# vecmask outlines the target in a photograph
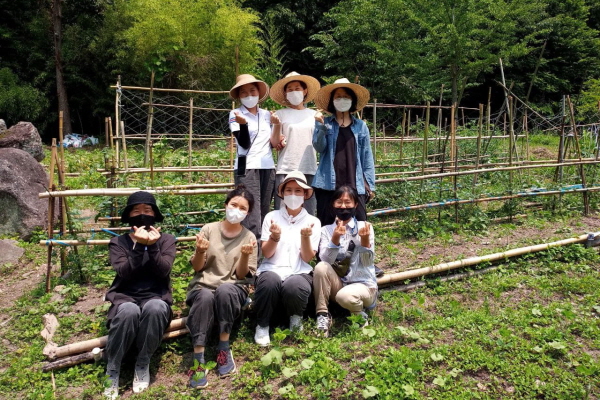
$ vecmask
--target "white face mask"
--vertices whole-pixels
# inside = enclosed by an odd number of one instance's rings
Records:
[[[336,110],[340,112],[344,112],[349,111],[352,105],[352,100],[347,98],[338,98],[333,100],[333,104]]]
[[[241,211],[240,209],[232,207],[226,207],[226,217],[227,221],[233,224],[241,223],[246,217],[247,216],[247,212]]]
[[[303,206],[304,200],[304,196],[289,195],[285,195],[283,201],[286,206],[291,210],[295,210]]]
[[[295,106],[302,104],[304,100],[304,95],[303,91],[293,91],[289,92],[286,92],[286,97],[290,104],[294,105]]]
[[[247,108],[249,109],[254,107],[257,105],[259,98],[258,96],[249,96],[240,99],[241,103]]]

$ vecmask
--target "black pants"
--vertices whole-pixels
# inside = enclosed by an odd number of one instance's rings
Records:
[[[171,310],[167,303],[159,299],[154,299],[145,303],[142,308],[131,302],[122,303],[118,307],[115,317],[111,320],[106,347],[107,370],[119,370],[123,358],[135,340],[137,346],[138,354],[136,363],[141,364],[149,364],[151,356],[159,346],[165,330],[170,322]]]
[[[321,222],[322,226],[330,225],[335,222],[335,216],[331,203],[334,191],[319,189],[315,189],[315,194],[317,202],[317,216]],[[364,195],[359,195],[359,200],[356,211],[356,219],[359,221],[367,221],[366,208],[366,200],[367,194]]]
[[[282,281],[280,276],[276,272],[269,271],[263,272],[256,278],[255,286],[254,303],[257,316],[258,325],[264,327],[270,326],[274,313],[281,304],[287,317],[294,315],[303,315],[309,300],[312,296],[312,286],[313,276],[309,274],[303,274],[293,275]]]
[[[214,291],[205,288],[189,293],[186,302],[190,307],[190,311],[185,324],[190,331],[193,346],[206,346],[208,341],[208,337],[213,327],[215,316],[218,324],[220,333],[230,333],[235,320],[240,316],[242,307],[247,297],[246,291],[239,285],[228,283],[224,283]]]
[[[275,169],[249,169],[244,176],[238,176],[236,170],[234,181],[236,186],[240,184],[244,184],[248,190],[253,194],[254,200],[254,205],[253,209],[242,222],[242,225],[254,233],[258,240],[261,236],[262,222],[266,214],[270,211],[271,201],[273,199],[275,180]]]

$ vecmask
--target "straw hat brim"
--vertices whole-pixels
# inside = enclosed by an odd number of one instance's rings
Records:
[[[239,88],[244,85],[252,83],[258,84],[259,90],[259,101],[261,102],[265,100],[268,96],[269,92],[269,86],[263,81],[253,78],[251,79],[243,79],[236,83],[236,85],[232,87],[229,93],[230,97],[235,100],[239,100]]]
[[[318,80],[312,76],[304,75],[287,76],[279,80],[272,85],[270,92],[270,96],[272,100],[281,105],[287,107],[291,105],[287,100],[284,90],[286,84],[295,81],[300,81],[305,83],[307,87],[307,94],[304,103],[308,103],[314,99],[321,86]]]
[[[296,177],[290,177],[286,179],[278,186],[277,191],[277,196],[283,199],[283,196],[282,189],[285,185],[285,184],[293,180],[302,188],[306,191],[304,196],[305,200],[306,200],[310,199],[313,195],[314,193],[314,189],[298,178]]]
[[[368,102],[370,97],[370,92],[364,87],[358,84],[352,83],[335,83],[333,84],[327,85],[320,89],[317,93],[314,100],[317,108],[326,111],[329,105],[332,93],[339,88],[347,88],[353,91],[357,98],[356,112],[362,110]]]

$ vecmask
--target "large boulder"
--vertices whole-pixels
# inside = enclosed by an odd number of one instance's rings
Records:
[[[22,150],[11,148],[0,148],[0,235],[11,235],[18,234],[23,240],[28,240],[36,228],[45,226],[47,221],[48,199],[39,199],[38,194],[45,191],[48,183],[48,178],[42,166],[28,153]]]
[[[24,253],[24,249],[18,246],[17,247],[17,242],[13,240],[6,239],[4,240],[0,240],[0,266],[7,264],[16,264]]]
[[[38,161],[44,160],[44,153],[41,138],[38,131],[32,123],[28,122],[19,122],[19,123],[0,133],[0,148],[14,148],[23,150],[30,154]]]

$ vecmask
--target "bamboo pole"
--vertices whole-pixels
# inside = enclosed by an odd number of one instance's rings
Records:
[[[426,110],[424,133],[422,154],[422,158],[421,171],[423,175],[424,173],[428,159],[428,149],[429,131],[430,109],[430,103],[428,100],[427,105],[428,106]]]
[[[115,93],[115,131],[114,136],[116,139],[116,148],[115,146],[116,154],[116,162],[117,166],[120,166],[120,144],[119,140],[120,120],[120,115],[121,95],[122,91],[121,82],[121,75],[118,76],[117,85],[113,88],[116,88]]]
[[[373,109],[373,133],[374,141],[373,158],[377,160],[377,100],[378,99],[374,98]],[[385,134],[385,126],[384,124],[383,128],[384,136]]]
[[[483,124],[483,104],[479,104],[479,113],[478,126],[477,143],[476,156],[475,169],[479,169],[481,152],[481,144]],[[473,180],[473,189],[474,193],[478,180],[478,174],[475,174]]]
[[[193,97],[190,97],[190,103],[189,108],[190,106],[189,117],[189,131],[188,152],[188,169],[191,169],[192,165],[192,152],[193,124]],[[188,181],[191,185],[192,181],[192,173],[188,171]]]
[[[184,93],[191,94],[189,93],[204,94],[229,94],[229,91],[204,91],[200,90],[180,89],[158,88],[141,87],[133,86],[120,86],[120,77],[119,75],[119,82],[117,86],[113,85],[110,86],[111,89],[131,90],[148,91],[152,90],[156,92],[165,92],[180,93]]]
[[[49,172],[49,189],[54,191],[55,189],[54,180],[55,164],[57,152],[56,144],[56,140],[54,137],[52,140],[52,145],[50,165]],[[53,239],[54,233],[53,224],[54,220],[55,198],[53,197],[49,197],[48,202],[48,237]],[[52,265],[52,245],[50,244],[47,250],[47,260],[46,283],[46,293],[50,293],[50,281]]]
[[[450,200],[431,203],[379,210],[375,210],[367,213],[367,216],[378,216],[395,213],[409,211],[432,208],[439,208],[457,204],[471,204],[495,201],[501,201],[519,198],[524,198],[538,196],[563,195],[563,194],[583,192],[585,191],[590,192],[600,191],[600,187],[593,187],[591,188],[570,189],[538,192],[526,192],[503,196],[458,200]]]
[[[91,189],[71,190],[47,192],[39,193],[39,198],[47,198],[52,196],[57,197],[84,196],[128,196],[141,189],[125,188],[127,189],[117,189],[113,190],[103,189]],[[150,189],[143,190],[153,194],[186,195],[213,194],[225,194],[229,192],[229,189],[213,189],[191,190],[171,190],[165,191]]]
[[[64,177],[61,172],[64,171],[64,118],[63,111],[59,111],[59,123],[60,157],[56,163],[58,171],[59,188],[64,191],[65,185]],[[65,216],[66,212],[65,201],[63,198],[59,198],[59,213],[60,235],[64,235],[66,232],[66,221]],[[61,271],[64,275],[66,267],[66,249],[61,246],[60,253]]]
[[[109,336],[104,336],[97,338],[83,341],[59,347],[51,346],[46,346],[43,351],[43,353],[48,359],[53,360],[61,358],[70,355],[82,353],[93,350],[95,348],[101,348],[105,347],[108,337]],[[176,319],[171,321],[165,332],[167,333],[185,330],[187,317]]]
[[[155,108],[180,108],[189,109],[189,106],[185,105],[176,105],[168,104],[154,103],[151,105]],[[229,112],[230,110],[231,109],[226,109],[207,107],[199,107],[195,106],[191,108],[194,110],[216,111],[225,111]],[[141,106],[150,106],[150,103],[142,103]]]
[[[215,210],[199,211],[182,212],[171,214],[172,215],[198,215],[212,213],[220,213],[225,212],[225,209],[213,209]],[[96,220],[101,221],[120,221],[121,217],[100,217]]]
[[[576,125],[575,121],[574,110],[573,105],[570,99],[570,96],[567,97],[573,132],[574,137],[576,145],[576,149],[578,156],[581,162],[582,156],[581,149]],[[590,211],[589,196],[588,192],[582,192],[584,208],[584,214],[585,216],[589,215]],[[586,182],[585,169],[583,164],[579,164],[579,172],[582,186],[585,188],[587,186]]]
[[[383,276],[377,279],[378,286],[383,287],[398,282],[450,270],[479,264],[483,262],[490,262],[507,259],[513,257],[548,250],[552,248],[575,244],[584,242],[588,240],[588,233],[577,237],[537,245],[519,248],[483,256],[466,258],[466,259],[440,264],[434,266],[421,268],[416,269]],[[593,234],[600,235],[600,232]]]
[[[123,157],[123,161],[124,169],[127,170],[128,168],[127,145],[126,147],[125,128],[124,123],[121,119],[120,123],[122,143]]]
[[[153,100],[153,93],[155,74],[154,70],[152,70],[151,75],[151,82],[149,94],[149,104],[147,120],[147,128],[145,144],[144,161],[144,168],[148,165],[149,160],[150,146],[150,142],[152,130],[154,109],[153,104],[152,106]]]
[[[456,104],[452,107],[451,112],[451,159],[453,162],[454,172],[458,172],[458,153],[456,143],[456,109]],[[457,186],[458,176],[454,174],[452,178],[453,186],[453,195],[454,199],[458,198],[457,190]],[[459,222],[458,209],[458,203],[456,203],[454,209],[455,207],[455,222],[458,223]]]
[[[115,146],[113,133],[112,124],[112,119],[111,117],[107,117],[108,123],[109,135],[110,141],[109,145],[110,145],[111,150],[114,150]],[[114,159],[114,154],[113,157]]]

